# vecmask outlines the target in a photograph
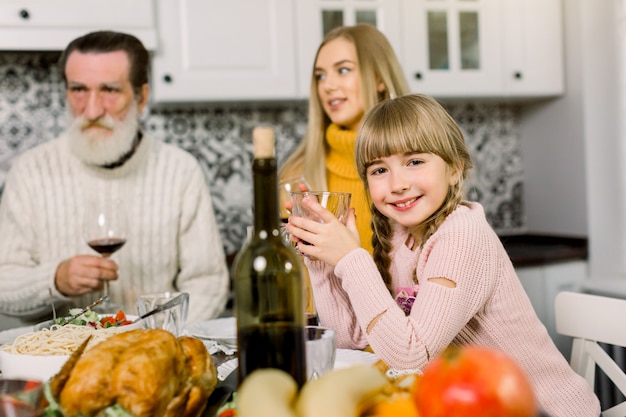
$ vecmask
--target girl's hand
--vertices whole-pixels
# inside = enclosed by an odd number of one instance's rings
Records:
[[[291,240],[297,244],[297,248],[302,254],[319,259],[334,267],[346,254],[355,249],[361,247],[358,231],[356,227],[356,219],[353,207],[349,210],[345,225],[340,221],[329,211],[312,199],[306,199],[302,202],[313,212],[320,217],[324,223],[300,217],[290,216],[287,228]]]

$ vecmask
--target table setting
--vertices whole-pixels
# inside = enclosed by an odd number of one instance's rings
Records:
[[[237,325],[235,317],[224,317],[187,324],[188,293],[163,293],[161,294],[144,294],[137,298],[138,314],[125,316],[123,320],[129,330],[138,329],[164,329],[176,337],[188,337],[200,340],[210,358],[215,370],[215,389],[210,394],[202,417],[214,417],[217,410],[232,399],[232,394],[238,388]],[[49,321],[34,325],[0,331],[0,379],[19,379],[49,382],[58,374],[63,366],[70,359],[70,354],[55,356],[39,356],[31,354],[11,353],[5,350],[20,338],[40,332],[53,332],[52,328],[72,328],[71,322],[84,320],[85,314],[106,322],[111,315],[94,313],[89,306],[77,310],[73,317],[62,317],[53,322]],[[316,379],[335,368],[345,367],[359,363],[374,364],[378,359],[373,353],[344,349],[335,349],[335,331],[318,326],[306,326],[308,379]],[[124,331],[116,331],[118,337]]]
[[[201,406],[196,405],[199,414],[189,414],[198,417],[219,417],[236,407],[239,417],[267,415],[258,413],[262,408],[245,411],[261,397],[266,397],[271,409],[292,404],[286,409],[287,415],[298,417],[317,416],[321,415],[342,417],[350,415],[373,417],[383,417],[401,415],[411,416],[415,409],[412,395],[419,385],[414,382],[424,376],[414,373],[402,374],[386,367],[375,354],[361,350],[337,349],[334,330],[318,326],[305,326],[307,382],[298,389],[288,373],[272,368],[263,369],[248,376],[240,386],[238,372],[236,319],[232,317],[222,317],[186,325],[179,330],[169,327],[179,333],[178,340],[186,338],[194,340],[201,346],[206,364],[205,371],[212,381],[210,385],[204,388]],[[11,344],[17,337],[35,330],[35,326],[27,326],[0,332],[0,345]],[[23,374],[4,374],[4,365],[0,360],[0,379],[45,382],[46,378],[31,378]],[[332,410],[320,408],[320,404],[342,403],[341,407],[348,407],[348,414],[329,414]],[[292,401],[286,404],[277,393],[281,388],[292,394]],[[155,329],[142,329],[146,331],[163,332],[176,340],[171,330]],[[131,332],[121,332],[102,342],[99,346]],[[175,321],[160,320],[153,322],[163,326],[170,326]],[[154,337],[150,336],[141,340],[140,345],[151,343]],[[170,295],[162,305],[176,298]],[[130,367],[138,361],[132,358],[129,362]],[[245,405],[243,411],[239,409],[242,400]],[[37,364],[37,368],[44,369],[43,365]],[[25,414],[36,417],[42,414]],[[162,338],[163,333],[154,334]],[[247,380],[248,389],[244,389]]]

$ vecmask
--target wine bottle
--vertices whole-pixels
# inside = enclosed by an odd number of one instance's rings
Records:
[[[234,307],[237,321],[239,385],[254,370],[264,368],[276,368],[289,372],[300,387],[306,382],[306,363],[304,329],[303,276],[304,265],[292,246],[281,238],[278,202],[277,162],[274,153],[274,131],[267,127],[256,127],[253,132],[254,156],[253,166],[254,206],[254,232],[237,256],[233,266],[235,301]]]

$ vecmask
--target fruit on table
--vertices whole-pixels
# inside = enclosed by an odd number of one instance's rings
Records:
[[[259,369],[252,372],[244,381],[239,389],[237,411],[238,417],[257,417],[261,416],[282,417],[352,417],[360,416],[362,410],[371,405],[370,403],[389,387],[389,380],[375,367],[364,364],[360,364],[349,367],[338,369],[323,375],[318,379],[307,382],[298,394],[297,385],[291,376],[283,371],[275,369]]]
[[[413,390],[413,397],[419,413],[420,417],[465,417],[469,416],[482,417],[536,417],[538,413],[535,395],[528,379],[517,363],[501,352],[491,349],[471,346],[451,347],[427,365],[422,376],[416,380]]]
[[[237,413],[238,417],[254,417],[258,416],[287,417],[294,417],[292,408],[296,397],[298,388],[296,382],[290,375],[283,371],[278,369],[267,368],[253,371],[243,382],[239,389],[237,407]]]
[[[259,369],[250,374],[240,389],[238,399],[238,417],[257,417],[261,416],[284,417],[485,417],[537,417],[538,409],[532,388],[526,376],[516,363],[503,353],[491,349],[470,346],[448,349],[425,368],[423,375],[410,374],[393,378],[386,376],[387,367],[380,362],[374,365],[361,364],[334,370],[306,383],[298,394],[296,382],[285,372],[272,369]]]
[[[296,410],[299,417],[349,417],[358,416],[366,404],[367,400],[373,398],[390,385],[387,379],[376,367],[365,364],[358,364],[350,367],[337,369],[324,375],[318,379],[307,382],[302,388],[296,404]]]
[[[414,401],[409,395],[398,395],[388,399],[384,399],[376,403],[365,415],[369,417],[419,417]]]

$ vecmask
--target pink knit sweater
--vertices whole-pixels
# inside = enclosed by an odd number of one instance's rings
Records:
[[[451,214],[420,250],[412,251],[405,244],[409,232],[400,226],[394,234],[391,270],[394,292],[401,287],[412,287],[414,270],[419,281],[420,288],[410,315],[406,316],[386,288],[371,256],[363,249],[354,250],[342,259],[334,269],[320,261],[307,261],[312,281],[316,306],[322,323],[337,330],[337,347],[342,348],[363,348],[369,344],[380,358],[394,369],[421,369],[449,345],[477,345],[495,348],[505,352],[520,364],[532,382],[540,405],[551,417],[597,417],[600,413],[599,401],[586,381],[575,373],[553,343],[545,328],[538,318],[499,239],[487,222],[482,205],[470,202],[468,206],[460,206]],[[457,285],[454,289],[427,280],[436,277],[448,278]],[[366,330],[372,320],[380,316],[368,335]]]

